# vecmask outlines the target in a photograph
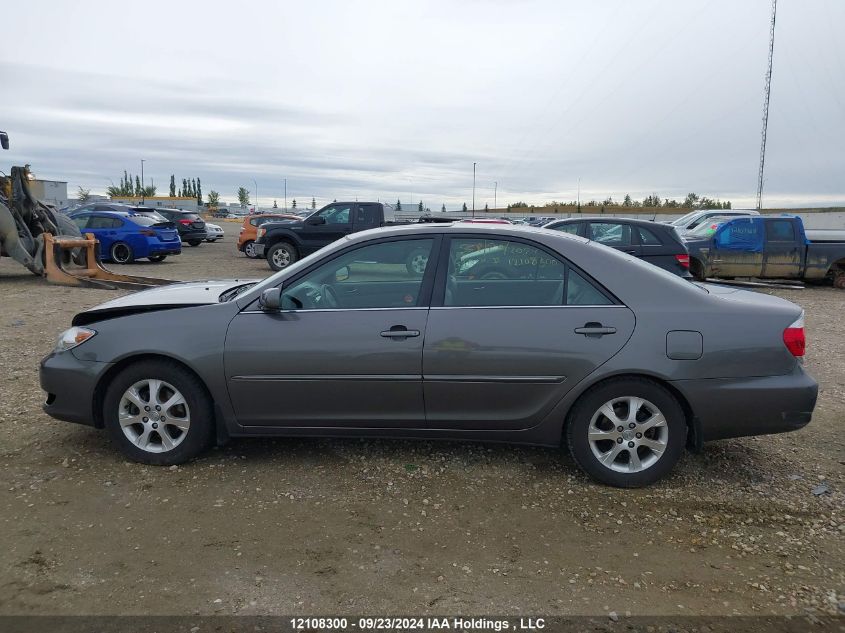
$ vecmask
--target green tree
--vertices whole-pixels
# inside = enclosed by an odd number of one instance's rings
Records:
[[[467,207],[466,203],[463,203],[462,206],[462,210],[463,212],[467,212]]]
[[[418,212],[421,214],[425,213],[424,212],[424,206],[422,201],[420,199],[418,206]]]
[[[485,213],[490,211],[487,203],[485,203],[484,209]]]
[[[315,197],[312,197],[311,205],[311,209],[316,209],[316,202]]]
[[[135,175],[135,182],[134,195],[139,198],[142,194],[142,188],[139,176]]]
[[[199,205],[202,205],[202,191],[200,178],[198,177],[196,180],[196,195],[197,201]]]
[[[396,207],[395,211],[401,211],[402,209],[401,202],[398,198],[397,200]]]
[[[79,185],[77,195],[77,200],[81,203],[86,203],[90,198],[90,189],[85,189]]]
[[[278,207],[277,202],[274,198],[273,205],[272,209],[277,209]]]
[[[245,188],[241,186],[237,191],[237,196],[239,203],[241,207],[247,207],[250,203],[250,192]]]
[[[444,213],[446,212],[446,207],[445,203],[443,203],[441,208],[441,212]]]
[[[183,178],[182,181],[182,186],[180,196],[182,196],[186,197],[189,195],[188,191],[188,184],[187,179]]]
[[[196,196],[197,188],[196,183],[196,179],[191,179],[190,184],[189,182],[190,192],[191,196],[194,197]]]
[[[176,195],[176,190],[175,175],[171,173],[169,191],[169,196],[171,197],[175,197]]]
[[[631,207],[632,205],[632,200],[630,195],[626,194],[623,201],[622,206],[627,207]]]
[[[217,208],[219,205],[219,193],[213,190],[209,192],[207,197],[208,201],[208,208]]]
[[[682,204],[683,208],[692,208],[696,207],[699,200],[699,196],[694,193],[689,193]]]
[[[297,208],[297,202],[295,198],[292,201],[292,208],[295,209]]]

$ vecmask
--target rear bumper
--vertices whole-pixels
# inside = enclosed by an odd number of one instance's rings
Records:
[[[184,233],[180,233],[180,237],[181,241],[203,240],[207,239],[208,235],[208,231],[204,230],[197,230],[185,231]]]
[[[43,409],[47,414],[56,419],[97,427],[97,419],[93,408],[95,388],[101,377],[112,364],[99,362],[78,360],[71,352],[63,352],[51,354],[42,360],[40,366],[40,386],[47,394]]]
[[[686,397],[696,418],[703,441],[728,438],[779,433],[797,430],[804,427],[810,422],[817,398],[818,383],[798,365],[795,371],[787,375],[763,377],[693,380],[674,381],[670,383]]]

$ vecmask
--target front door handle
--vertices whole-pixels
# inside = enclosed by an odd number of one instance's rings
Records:
[[[616,328],[612,327],[604,327],[601,323],[593,322],[588,322],[582,327],[577,328],[573,331],[578,334],[582,334],[588,337],[600,337],[602,336],[616,333]]]
[[[411,337],[417,337],[421,334],[419,330],[410,330],[403,326],[393,326],[388,330],[383,331],[379,334],[382,337],[395,339],[399,339]]]

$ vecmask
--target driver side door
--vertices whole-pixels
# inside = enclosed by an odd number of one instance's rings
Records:
[[[328,206],[306,218],[299,232],[302,242],[304,254],[313,252],[351,233],[354,203],[337,203]]]
[[[231,398],[239,423],[247,427],[328,428],[424,428],[425,422],[422,380],[422,352],[439,237],[384,239],[350,248],[286,281],[282,289],[282,310],[265,313],[254,304],[236,316],[228,328],[225,345],[225,370]],[[410,272],[396,252],[428,249],[428,263],[424,271]]]

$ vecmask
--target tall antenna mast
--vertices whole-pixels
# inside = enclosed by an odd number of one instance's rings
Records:
[[[764,168],[767,134],[767,128],[770,97],[774,42],[777,0],[772,0],[772,8],[770,30],[769,52],[768,57],[768,66],[765,81],[765,97],[764,102],[760,157],[758,176],[757,203],[757,210],[762,210],[762,199],[764,176]]]

